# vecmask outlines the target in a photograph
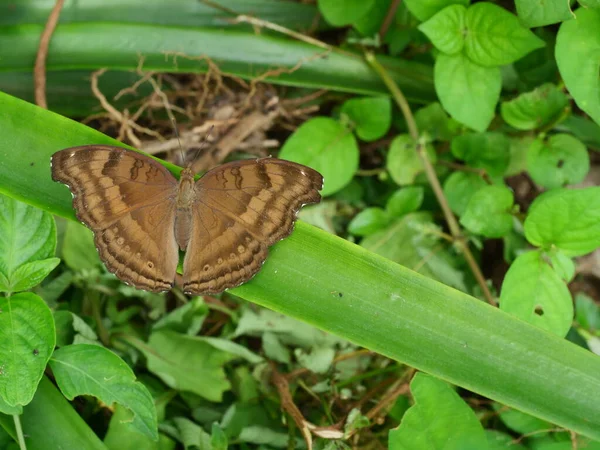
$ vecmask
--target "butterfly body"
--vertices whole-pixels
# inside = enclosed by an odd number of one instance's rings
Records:
[[[100,256],[109,270],[122,280],[140,289],[158,292],[170,289],[174,284],[180,249],[185,251],[182,285],[184,292],[197,295],[220,292],[245,282],[258,272],[268,254],[268,247],[291,233],[297,212],[305,204],[319,202],[323,177],[312,169],[292,162],[270,158],[230,162],[211,170],[196,182],[191,168],[183,169],[179,181],[163,166],[155,160],[140,153],[114,146],[90,145],[61,150],[52,156],[52,178],[70,187],[77,217],[94,232],[94,240]]]

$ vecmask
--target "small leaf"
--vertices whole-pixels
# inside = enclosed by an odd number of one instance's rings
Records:
[[[290,351],[283,345],[275,333],[265,332],[262,338],[262,346],[264,351],[267,358],[283,363],[288,364],[290,363],[291,359]]]
[[[175,309],[162,317],[154,324],[153,329],[155,331],[162,329],[169,329],[183,334],[194,335],[198,334],[207,315],[210,310],[201,297],[194,297],[191,301]]]
[[[335,355],[335,350],[331,347],[317,347],[312,349],[308,353],[299,348],[295,349],[295,357],[302,367],[309,369],[312,373],[322,374],[326,373],[332,366]]]
[[[348,231],[352,234],[359,236],[366,236],[375,232],[385,227],[389,222],[389,217],[384,209],[377,207],[369,207],[357,214],[351,221],[348,226]]]
[[[487,440],[482,426],[474,412],[446,382],[420,372],[415,375],[410,385],[412,395],[415,403],[407,410],[402,419],[400,426],[390,431],[389,436],[389,450],[412,450],[417,448],[430,449],[487,449]]]
[[[423,203],[424,193],[424,189],[419,186],[410,186],[398,190],[391,195],[386,204],[386,210],[389,217],[396,218],[400,217],[411,212],[417,211]]]
[[[472,167],[484,169],[490,176],[499,176],[504,174],[509,165],[510,153],[510,142],[506,135],[496,132],[490,132],[486,133],[471,133],[456,137],[452,140],[451,147],[452,154],[457,158],[462,160]]]
[[[546,0],[542,1],[522,0],[515,0],[516,10],[522,24],[529,28],[539,27],[569,20],[575,17],[571,11],[569,2],[562,0]]]
[[[8,297],[0,297],[0,363],[0,396],[8,406],[14,407],[27,405],[32,399],[54,348],[55,344],[55,328],[51,311],[40,297],[31,293],[21,293]]]
[[[391,123],[391,101],[389,97],[370,97],[365,98],[354,98],[346,101],[341,108],[341,114],[348,117],[351,125],[355,130],[359,138],[365,141],[374,141],[384,136],[389,130]]]
[[[52,369],[58,385],[64,395],[70,400],[80,395],[93,395],[108,405],[118,403],[133,412],[132,425],[136,430],[154,440],[158,439],[157,421],[156,410],[151,394],[144,385],[137,381],[134,373],[128,365],[115,354],[101,346],[85,344],[62,347],[55,351],[50,363]]]
[[[547,264],[539,251],[532,251],[519,256],[510,267],[503,281],[500,299],[500,309],[536,326],[544,329],[562,337],[566,335],[573,319],[573,305],[571,297],[566,285],[552,268]]]
[[[502,84],[500,68],[496,67],[486,67],[478,65],[462,54],[452,55],[439,54],[437,58],[434,69],[434,80],[436,92],[445,110],[456,120],[477,131],[483,131],[488,127],[494,116],[496,104],[499,98]]]
[[[590,162],[588,153],[584,144],[576,138],[566,134],[554,134],[546,141],[538,139],[531,145],[527,153],[527,161],[528,171],[534,181],[547,189],[551,189],[564,186],[568,184],[575,184],[583,181],[590,168]]]
[[[445,8],[451,5],[459,5],[468,6],[471,0],[405,0],[406,6],[413,15],[421,21],[426,21]]]
[[[344,434],[346,438],[352,433],[362,428],[368,427],[370,424],[369,418],[361,414],[360,410],[357,408],[353,408],[348,415],[346,422],[344,426]]]
[[[388,153],[386,166],[392,178],[397,184],[402,185],[412,184],[418,174],[424,171],[423,165],[417,152],[415,142],[407,135],[398,135],[392,142]],[[427,146],[426,150],[429,158],[432,163],[436,163],[437,157],[434,150],[431,146]]]
[[[501,7],[488,2],[482,2],[469,7],[466,13],[466,22],[467,30],[465,40],[465,53],[473,62],[482,66],[493,67],[510,64],[521,58],[535,49],[545,46],[545,42],[539,38],[528,29],[521,25],[517,17]]]
[[[233,359],[232,355],[217,349],[200,338],[178,334],[165,328],[151,334],[148,344],[149,348],[140,345],[139,350],[143,352],[147,359],[148,370],[152,372],[164,381],[169,387],[180,390],[193,392],[208,400],[218,402],[222,400],[223,393],[231,387],[226,377],[223,366],[227,362]],[[201,384],[198,380],[202,380]]]
[[[598,74],[598,55],[600,51],[600,9],[592,9],[580,8],[575,12],[577,20],[570,20],[561,24],[556,41],[555,55],[559,70],[567,88],[573,97],[578,107],[591,116],[596,123],[600,124],[600,97],[598,93],[600,89],[600,78]]]
[[[179,431],[181,441],[186,449],[212,450],[211,443],[211,436],[205,432],[203,428],[185,417],[175,417],[173,421]]]
[[[0,291],[11,292],[29,289],[37,284],[57,265],[57,261],[53,258],[56,245],[56,227],[53,217],[47,213],[6,196],[0,194]]]
[[[415,120],[421,133],[427,133],[431,140],[449,141],[454,134],[458,124],[449,118],[447,114],[442,107],[440,103],[435,102],[423,107],[416,111],[415,116]]]
[[[113,413],[111,417],[108,430],[103,440],[103,444],[110,450],[152,450],[175,449],[175,443],[163,434],[159,434],[159,442],[157,442],[145,434],[141,433],[131,426],[133,414],[130,410],[116,403],[113,408]]]
[[[587,330],[593,333],[600,329],[600,307],[596,304],[594,300],[583,293],[578,293],[575,297],[575,301],[576,321]]]
[[[91,230],[79,223],[72,221],[68,221],[64,235],[64,239],[61,250],[61,255],[64,260],[66,265],[71,269],[76,272],[84,270],[91,270],[97,268],[102,264],[94,243],[94,236]]]
[[[525,235],[528,241],[534,245],[548,249],[555,246],[570,257],[579,256],[591,252],[600,246],[600,186],[578,190],[556,189],[545,193],[536,198],[530,207],[524,225]]]
[[[219,425],[216,422],[212,424],[211,433],[211,440],[210,442],[211,446],[211,450],[228,450],[228,440],[227,436]]]
[[[325,180],[322,195],[326,196],[338,191],[349,183],[357,170],[359,161],[359,150],[355,139],[352,133],[337,121],[326,117],[317,117],[302,124],[286,141],[279,155],[281,158],[307,165],[318,171],[323,175]]]
[[[352,24],[367,14],[372,7],[375,0],[318,0],[318,7],[326,21],[332,25],[337,27]]]
[[[479,175],[474,173],[457,171],[452,173],[444,182],[443,190],[450,207],[457,215],[461,216],[463,215],[472,196],[480,189],[488,185]]]
[[[568,284],[573,278],[575,274],[575,266],[574,261],[559,250],[554,250],[548,254],[550,261],[551,266],[560,278]]]
[[[462,5],[457,4],[446,7],[418,27],[431,41],[435,47],[443,53],[451,55],[461,52],[464,46],[466,29],[465,21],[467,9]]]
[[[545,83],[532,91],[522,94],[518,97],[510,101],[501,103],[501,113],[502,117],[509,125],[520,130],[532,130],[541,127],[550,123],[558,117],[568,105],[568,99],[565,94],[552,83]]]
[[[505,406],[493,401],[492,406],[504,424],[511,430],[519,434],[534,434],[538,433],[542,430],[549,430],[553,428],[551,423],[522,412]]]
[[[513,226],[513,220],[511,212],[514,200],[513,194],[511,190],[503,186],[494,186],[483,187],[471,196],[465,212],[459,222],[472,232],[490,238],[498,238],[507,235],[511,230]]]

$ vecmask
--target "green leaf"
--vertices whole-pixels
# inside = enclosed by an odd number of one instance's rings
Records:
[[[79,344],[62,347],[55,351],[50,363],[58,386],[67,399],[72,400],[77,396],[84,395],[93,395],[108,405],[118,403],[133,412],[132,425],[136,430],[154,440],[158,439],[157,421],[156,410],[151,394],[144,385],[137,381],[134,372],[124,361],[115,354],[107,349],[97,345]]]
[[[187,334],[193,336],[198,334],[207,315],[210,310],[201,297],[194,297],[187,303],[175,309],[162,317],[154,324],[153,329],[155,331],[162,329],[169,329],[183,334]]]
[[[508,167],[510,156],[510,142],[506,135],[498,132],[490,132],[486,133],[471,133],[455,137],[452,141],[451,146],[452,154],[457,158],[466,162],[468,166],[484,169],[491,176],[498,176],[503,175]]]
[[[230,389],[230,384],[226,377],[223,366],[227,362],[233,359],[232,355],[218,349],[200,338],[183,335],[166,329],[152,333],[148,343],[148,347],[140,345],[138,349],[146,355],[148,369],[164,381],[169,387],[180,390],[192,392],[211,401],[220,402],[225,391]]]
[[[33,293],[21,293],[8,297],[0,297],[0,363],[0,396],[9,407],[26,405],[31,402],[55,345],[55,331],[53,318],[50,310],[42,299]]]
[[[525,234],[528,241],[534,245],[548,249],[555,246],[570,257],[579,256],[591,252],[600,246],[600,187],[594,187],[578,190],[556,189],[545,193],[536,198],[530,207],[524,226]]]
[[[528,28],[532,28],[544,26],[573,19],[574,15],[570,8],[570,2],[566,2],[562,0],[515,0],[516,10],[522,24]]]
[[[359,408],[353,408],[348,415],[346,422],[344,425],[344,435],[347,436],[362,428],[368,427],[370,424],[369,418],[361,414]]]
[[[213,423],[211,430],[211,450],[228,450],[228,441],[227,436],[222,429],[217,423]]]
[[[318,7],[326,21],[334,26],[342,26],[352,24],[364,16],[373,6],[374,0],[318,0]]]
[[[600,9],[600,0],[578,0],[579,4],[580,4],[585,7],[590,8]]]
[[[521,255],[512,263],[503,281],[499,303],[500,309],[536,326],[551,332],[559,336],[564,337],[570,328],[573,317],[573,303],[567,286],[545,260],[541,252],[533,251]]]
[[[91,230],[80,223],[69,221],[67,224],[61,251],[61,255],[66,265],[74,271],[90,270],[99,268],[102,264],[94,243],[94,236]]]
[[[444,449],[480,450],[487,448],[487,440],[482,426],[474,412],[446,382],[418,372],[410,383],[411,392],[415,403],[406,412],[399,427],[390,431],[389,436],[389,450]]]
[[[131,425],[133,415],[131,411],[117,403],[113,407],[113,413],[105,436],[103,442],[109,450],[166,450],[175,448],[175,442],[163,434],[158,434],[158,442],[154,440],[146,435],[139,432]]]
[[[271,447],[284,448],[288,445],[289,438],[287,433],[275,431],[273,429],[260,426],[253,426],[244,427],[239,436],[238,439],[243,442],[255,444],[261,444],[269,448]]]
[[[437,13],[441,11],[445,8],[451,5],[459,5],[468,6],[471,0],[405,0],[406,6],[415,17],[422,21],[425,21],[429,19]]]
[[[53,258],[56,245],[56,228],[54,220],[50,214],[0,194],[0,291],[11,292],[28,290],[41,282],[59,263],[58,258]]]
[[[415,120],[418,128],[421,133],[427,133],[431,140],[449,141],[453,136],[458,125],[455,121],[450,119],[447,114],[439,103],[435,102],[428,105],[417,110],[415,114]]]
[[[0,412],[1,414],[12,415],[21,415],[23,411],[23,407],[19,405],[20,406],[11,406],[7,404],[1,396],[0,397]]]
[[[469,7],[466,13],[466,24],[467,30],[465,38],[465,53],[473,62],[482,66],[493,67],[512,63],[534,50],[545,46],[545,42],[519,23],[519,19],[511,13],[501,7],[488,2],[482,2]]]
[[[501,113],[503,120],[513,127],[522,130],[531,130],[542,127],[550,123],[554,120],[567,108],[569,103],[567,97],[558,87],[551,83],[545,83],[532,91],[525,93],[514,99],[501,104]]]
[[[353,27],[364,36],[371,36],[377,34],[389,11],[391,0],[372,0],[372,5],[369,11],[359,19],[353,22]]]
[[[540,432],[542,430],[549,430],[553,427],[549,422],[541,420],[530,415],[494,402],[492,406],[504,424],[511,430],[519,434],[532,434]]]
[[[471,196],[466,210],[460,219],[460,223],[472,232],[490,238],[497,238],[505,236],[512,230],[513,224],[513,218],[511,212],[514,200],[513,192],[506,187],[493,185],[484,187],[479,190]]]
[[[435,47],[443,53],[451,55],[461,52],[464,46],[465,40],[466,26],[465,21],[467,9],[463,5],[457,4],[446,7],[418,27],[431,41]]]
[[[441,250],[439,238],[436,234],[437,230],[432,221],[429,213],[419,212],[406,215],[390,224],[387,228],[371,235],[363,239],[360,244],[367,249],[429,277],[437,279],[458,289],[466,290],[464,282],[464,275],[456,266],[456,260],[448,253]]]
[[[472,196],[480,189],[488,185],[478,174],[467,172],[455,171],[444,181],[443,190],[452,211],[461,216],[463,215]]]
[[[387,201],[386,206],[386,211],[389,217],[394,218],[400,217],[411,212],[417,211],[422,206],[424,195],[424,191],[423,187],[417,186],[408,186],[394,192]]]
[[[501,89],[501,75],[499,67],[484,67],[473,62],[462,53],[461,54],[451,55],[440,54],[437,58],[434,70],[434,79],[436,92],[443,107],[454,119],[477,131],[484,131],[493,119],[496,104],[499,98]]]
[[[278,157],[306,165],[320,172],[325,180],[322,195],[326,196],[338,191],[348,184],[358,169],[359,157],[359,150],[355,139],[351,132],[337,121],[326,117],[317,117],[305,122],[288,138],[280,152]]]
[[[389,97],[372,97],[370,98],[354,98],[346,101],[341,108],[341,114],[347,116],[350,122],[350,126],[354,129],[359,138],[365,141],[374,141],[384,136],[389,130],[391,123],[391,101]]]
[[[600,10],[594,9],[579,8],[576,12],[576,20],[572,20],[562,23],[557,36],[555,54],[557,64],[566,86],[579,108],[591,116],[596,123],[600,124],[600,77],[598,77],[598,54],[600,54]]]
[[[523,136],[509,137],[510,143],[510,159],[509,164],[503,176],[508,177],[522,173],[527,170],[527,154],[531,145],[535,139],[534,136],[528,135]]]
[[[289,351],[281,342],[275,333],[265,332],[262,338],[262,344],[266,357],[275,361],[281,362],[287,364],[291,363],[291,356]]]
[[[211,441],[211,436],[203,430],[204,429],[190,420],[184,417],[175,417],[173,421],[179,431],[181,441],[186,449],[212,450]]]
[[[54,312],[54,319],[56,326],[56,333],[57,339],[56,346],[61,347],[73,344],[78,344],[82,343],[89,344],[98,344],[98,337],[91,327],[79,316],[69,311],[61,310]]]
[[[335,355],[335,349],[331,347],[316,347],[307,352],[299,348],[295,349],[295,357],[299,364],[314,373],[322,374],[326,373],[331,369]]]
[[[348,231],[352,234],[359,236],[367,236],[385,227],[389,222],[389,218],[386,211],[379,207],[369,207],[358,213],[351,221],[348,225]]]
[[[580,292],[575,295],[575,301],[576,321],[587,330],[593,333],[600,329],[600,306],[597,305],[593,299],[585,294]]]
[[[403,134],[397,136],[392,142],[388,153],[386,166],[393,180],[400,185],[408,185],[413,183],[418,174],[424,171],[424,167],[416,149],[416,145],[409,135]],[[437,157],[434,148],[428,145],[426,149],[429,158],[432,163],[436,163]]]
[[[574,261],[559,250],[555,250],[550,252],[546,255],[549,259],[550,264],[554,270],[561,279],[567,283],[571,282],[575,274],[575,266]]]
[[[584,144],[575,137],[565,134],[554,134],[546,141],[539,139],[533,142],[527,153],[527,167],[533,181],[548,189],[560,187],[570,184],[575,184],[583,181],[590,169],[590,162],[588,153]]]

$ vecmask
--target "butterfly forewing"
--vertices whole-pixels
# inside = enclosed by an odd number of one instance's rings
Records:
[[[320,201],[319,191],[322,187],[323,180],[321,175],[312,169],[292,162],[269,158],[257,160],[239,161],[223,165],[208,172],[196,184],[196,200],[193,208],[191,238],[185,256],[183,287],[185,292],[195,294],[214,293],[243,283],[257,273],[268,254],[268,247],[291,233],[297,212],[303,205]]]
[[[174,281],[178,255],[174,232],[174,222],[178,182],[163,165],[144,155],[118,147],[94,145],[64,149],[52,156],[52,178],[69,186],[73,196],[73,204],[78,218],[94,232],[96,248],[108,269],[124,281],[142,289],[153,291],[169,290]]]

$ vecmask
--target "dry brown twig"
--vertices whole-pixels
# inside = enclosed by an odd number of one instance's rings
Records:
[[[34,92],[36,104],[41,107],[47,109],[46,88],[46,61],[51,38],[56,28],[64,2],[64,0],[57,0],[49,16],[46,24],[40,38],[34,69]]]

